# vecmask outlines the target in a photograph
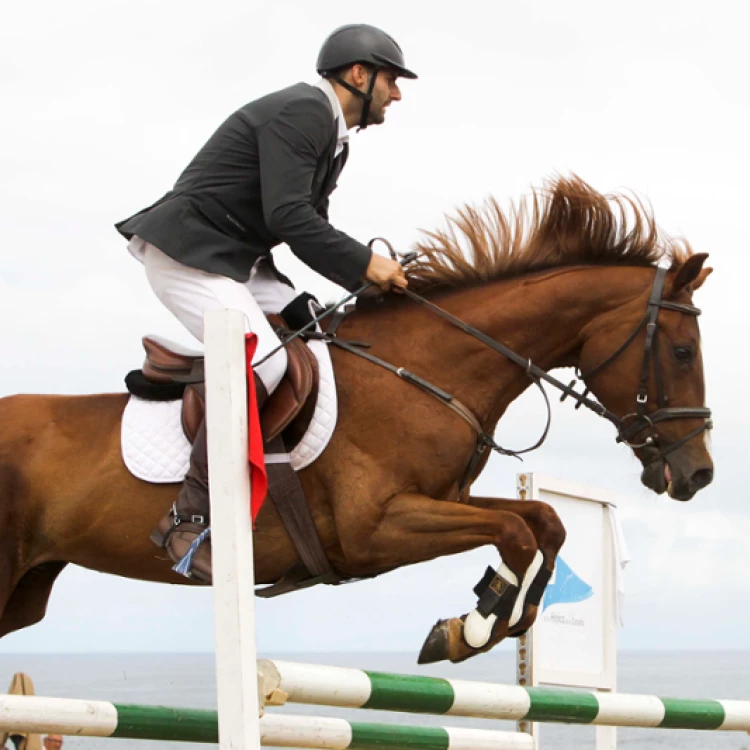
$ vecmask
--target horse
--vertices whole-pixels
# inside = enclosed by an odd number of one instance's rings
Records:
[[[707,417],[697,312],[691,297],[712,271],[686,241],[662,234],[645,202],[628,193],[603,195],[576,176],[553,179],[505,212],[494,199],[458,210],[443,229],[425,233],[414,249],[421,255],[409,271],[409,290],[420,297],[392,294],[360,304],[339,326],[338,338],[369,343],[368,353],[428,380],[462,404],[473,420],[437,402],[433,394],[352,353],[332,347],[339,410],[338,423],[326,450],[299,476],[329,562],[342,578],[372,577],[404,566],[494,544],[506,574],[528,587],[530,571],[548,580],[566,532],[554,510],[546,503],[474,496],[470,487],[490,455],[479,443],[498,447],[489,437],[512,400],[555,368],[576,367],[587,389],[583,395],[566,385],[567,394],[610,419],[643,467],[641,481],[647,488],[684,502],[712,481],[713,465],[706,444]],[[0,400],[0,637],[42,620],[55,579],[68,563],[133,579],[189,585],[173,571],[170,559],[148,539],[151,530],[174,500],[180,486],[149,484],[130,475],[121,459],[120,428],[127,393],[76,396],[15,394]],[[438,621],[426,640],[419,661],[460,661],[486,651],[505,638],[525,632],[537,616],[538,595],[511,618],[507,607],[495,617],[483,643],[467,637],[467,615]],[[265,502],[257,519],[254,540],[256,582],[274,584],[299,560],[272,502]]]

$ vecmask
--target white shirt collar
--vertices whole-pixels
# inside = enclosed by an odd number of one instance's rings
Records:
[[[343,144],[349,142],[349,137],[346,122],[340,102],[331,83],[323,77],[314,85],[326,94],[330,102],[333,112],[334,119],[338,122],[338,129],[335,156],[338,156],[343,149]]]

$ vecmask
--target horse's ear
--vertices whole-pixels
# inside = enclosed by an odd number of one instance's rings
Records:
[[[708,256],[708,253],[698,253],[690,256],[677,272],[670,293],[671,297],[677,296],[680,292],[689,287],[689,291],[694,291],[700,288],[713,269],[709,267],[704,269],[703,265]]]

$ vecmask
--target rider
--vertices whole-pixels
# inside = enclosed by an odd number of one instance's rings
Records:
[[[148,281],[158,298],[198,340],[203,341],[203,314],[207,309],[230,308],[245,312],[246,330],[256,333],[259,342],[253,361],[263,358],[280,343],[264,314],[280,312],[295,296],[291,283],[274,267],[270,250],[285,241],[295,255],[318,273],[352,291],[368,279],[385,290],[408,284],[399,262],[378,255],[328,222],[328,201],[348,156],[348,129],[383,123],[388,104],[401,98],[397,77],[417,78],[405,65],[402,50],[391,36],[371,25],[355,24],[338,27],[323,43],[316,66],[321,78],[314,86],[302,82],[248,103],[230,116],[211,137],[180,176],[173,189],[154,204],[115,226],[129,241],[128,250],[144,264]],[[208,524],[208,487],[205,422],[194,440],[189,470],[175,505],[153,531],[152,539],[178,562]],[[287,358],[283,347],[254,371],[259,409],[286,372]],[[210,546],[204,543],[195,554],[191,576],[210,583]]]

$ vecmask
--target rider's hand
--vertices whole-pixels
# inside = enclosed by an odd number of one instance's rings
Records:
[[[403,268],[399,262],[385,257],[373,252],[365,274],[367,280],[373,282],[377,285],[384,291],[388,291],[391,287],[402,288],[406,288],[408,283]]]

